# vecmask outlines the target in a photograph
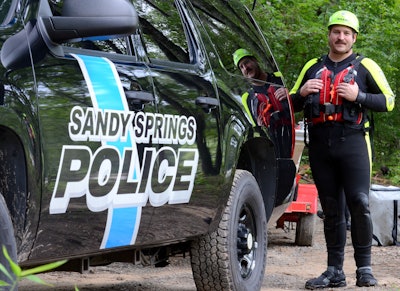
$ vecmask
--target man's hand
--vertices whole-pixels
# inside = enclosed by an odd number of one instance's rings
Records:
[[[357,83],[352,84],[346,83],[342,82],[344,83],[340,83],[337,87],[337,92],[339,97],[346,99],[349,101],[354,102],[356,99],[358,94],[359,88]]]
[[[307,81],[306,82],[300,89],[300,94],[302,97],[306,97],[311,94],[318,93],[323,87],[323,83],[321,79],[311,79]]]
[[[275,94],[274,94],[276,99],[280,101],[284,100],[288,98],[288,89],[286,88],[280,87],[282,88],[278,88],[275,92]]]

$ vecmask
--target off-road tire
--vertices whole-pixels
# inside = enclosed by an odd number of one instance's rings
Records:
[[[313,244],[315,227],[316,215],[314,214],[307,213],[303,213],[299,216],[296,228],[295,244],[299,246],[312,246]]]
[[[253,291],[260,290],[264,276],[267,250],[267,221],[263,199],[258,184],[250,172],[242,170],[237,170],[235,175],[228,202],[217,230],[201,237],[192,243],[191,252],[191,263],[193,275],[197,290],[214,290]]]
[[[9,264],[4,255],[2,251],[2,246],[5,245],[9,254],[11,259],[15,262],[17,261],[16,246],[12,221],[11,220],[7,206],[2,194],[0,194],[0,262],[8,271],[11,276],[14,276],[10,268]],[[0,280],[4,281],[8,283],[12,283],[6,275],[0,271]],[[9,290],[8,287],[2,286],[2,290]],[[14,288],[13,290],[18,290]]]

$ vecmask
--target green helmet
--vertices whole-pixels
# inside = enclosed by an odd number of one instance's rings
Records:
[[[342,25],[347,26],[351,28],[357,33],[359,33],[359,22],[357,16],[351,12],[344,10],[340,10],[331,15],[330,19],[329,17],[328,28],[329,28],[333,25]]]
[[[254,57],[254,55],[247,50],[242,48],[238,49],[233,53],[233,60],[236,67],[238,67],[238,65],[240,61],[243,57]]]

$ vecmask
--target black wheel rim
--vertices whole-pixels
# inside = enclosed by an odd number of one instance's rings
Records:
[[[249,205],[244,205],[241,209],[238,219],[237,246],[238,261],[240,272],[242,278],[246,278],[250,276],[256,265],[256,260],[258,244],[257,240],[256,223],[252,209]]]

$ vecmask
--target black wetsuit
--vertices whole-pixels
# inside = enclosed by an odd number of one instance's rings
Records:
[[[356,108],[363,113],[362,123],[357,124],[346,120],[321,122],[317,124],[309,123],[309,159],[313,176],[318,192],[322,208],[325,215],[324,229],[328,255],[328,266],[334,266],[342,270],[344,257],[344,249],[346,241],[346,227],[345,212],[347,203],[351,216],[351,233],[355,259],[357,267],[371,266],[372,224],[369,207],[369,195],[371,171],[371,148],[368,127],[367,110],[378,111],[391,111],[394,106],[394,95],[378,65],[370,59],[364,58],[358,66],[355,80],[359,87],[359,93],[356,101],[350,108]],[[296,111],[302,110],[307,98],[302,97],[299,92],[301,88],[307,80],[316,78],[316,72],[325,66],[335,74],[347,68],[356,57],[353,53],[351,56],[338,63],[333,62],[327,57],[311,60],[304,66],[294,87],[290,93]]]

